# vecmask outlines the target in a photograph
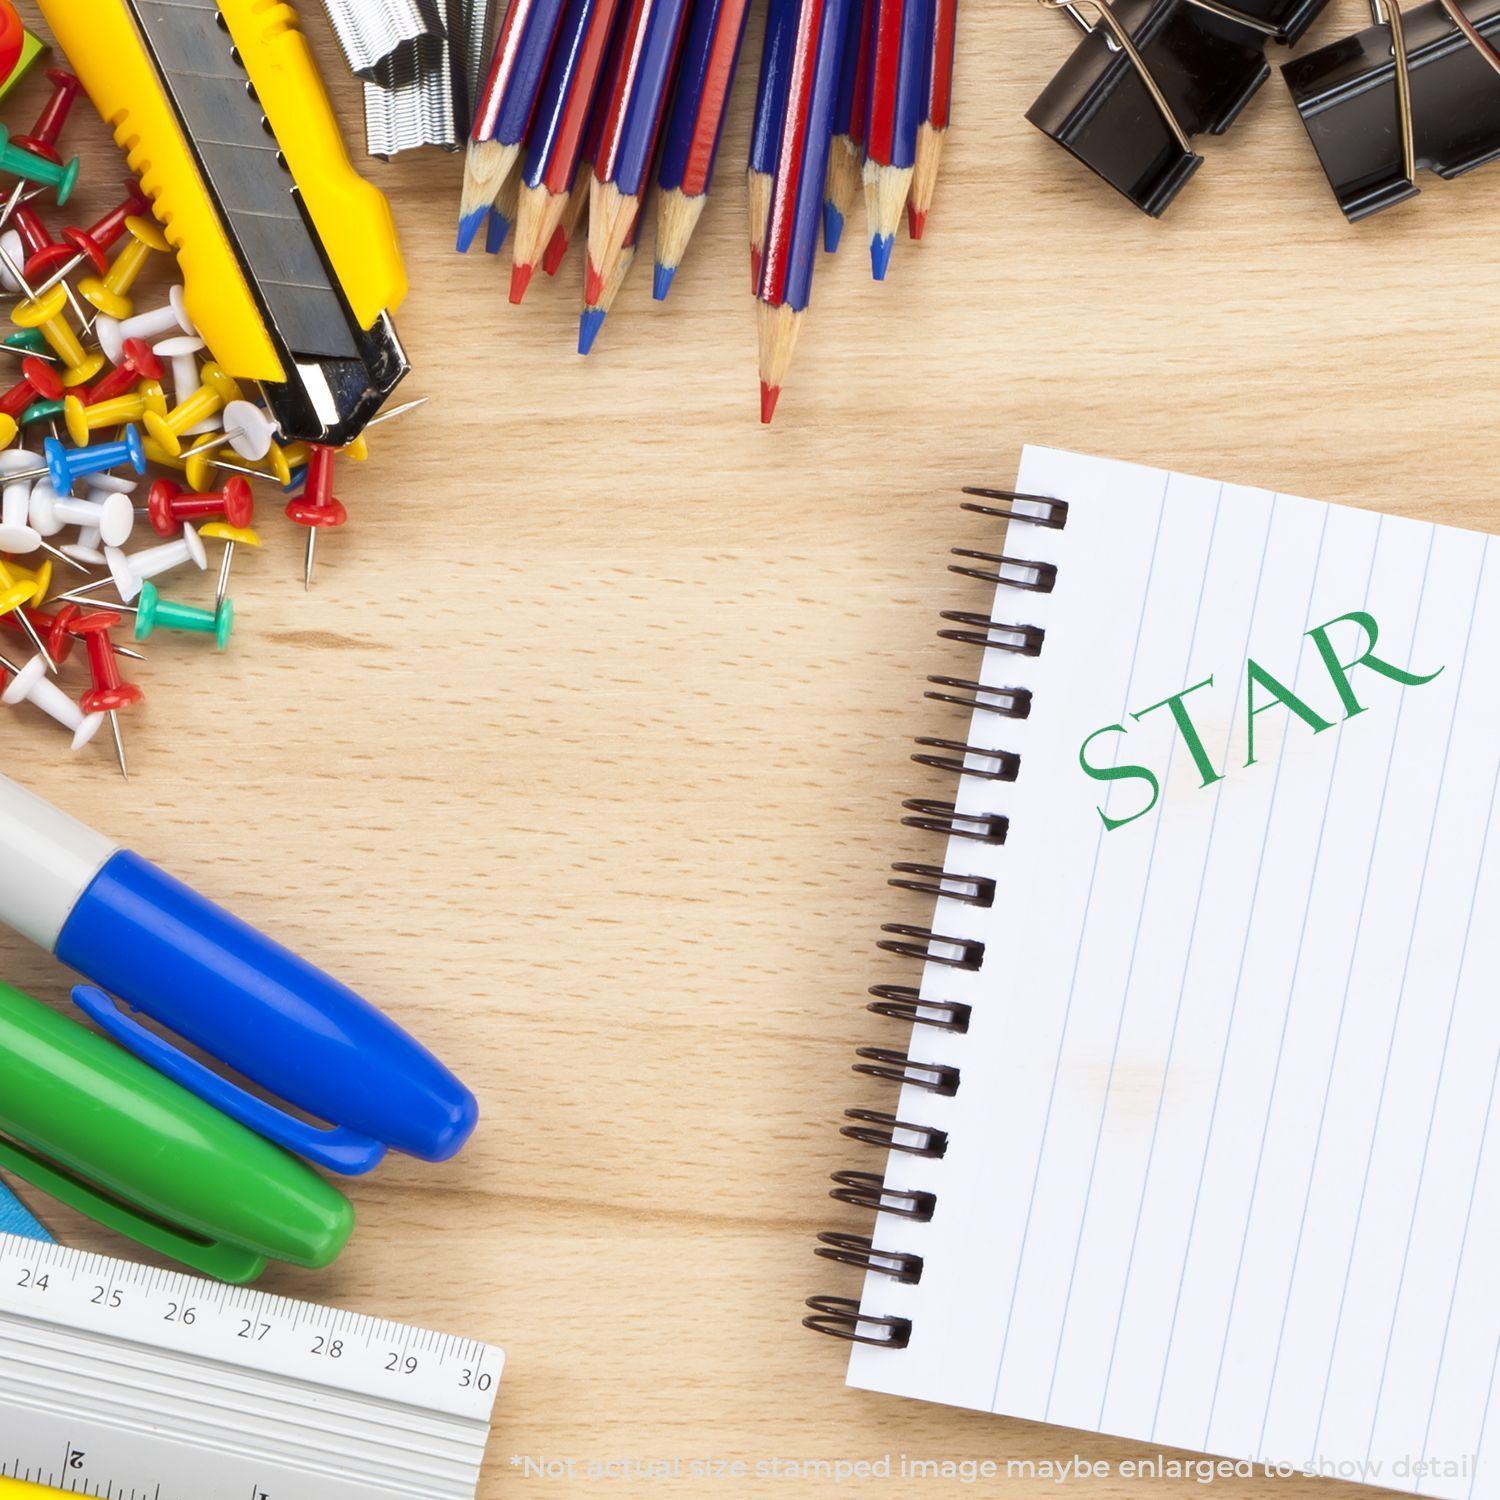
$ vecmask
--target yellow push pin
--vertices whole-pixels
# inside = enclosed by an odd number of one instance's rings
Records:
[[[214,609],[217,614],[225,601],[234,553],[237,546],[242,545],[258,549],[261,545],[261,540],[257,532],[248,527],[236,527],[224,521],[213,521],[199,528],[199,537],[224,541],[225,547],[215,591]]]
[[[14,614],[17,622],[51,672],[56,673],[57,665],[31,621],[24,612],[24,607],[33,603],[35,592],[35,579],[16,576],[23,571],[11,563],[0,561],[0,616]],[[50,562],[48,576],[50,582]]]
[[[203,385],[164,415],[148,411],[142,418],[146,431],[160,449],[174,459],[182,454],[181,438],[190,428],[215,415],[230,401],[240,398],[239,386],[216,362],[208,362],[202,369]]]
[[[129,293],[152,253],[167,253],[171,248],[157,225],[149,219],[132,215],[125,220],[128,237],[104,277],[90,276],[79,282],[79,292],[99,312],[118,320],[123,320],[132,316],[134,305]]]
[[[36,569],[27,568],[11,559],[6,559],[0,566],[0,572],[4,573],[8,580],[24,582],[32,591],[27,603],[32,608],[40,608],[48,596],[52,579],[52,561],[46,558]]]
[[[147,381],[136,392],[86,405],[75,393],[64,397],[64,421],[70,438],[77,447],[87,446],[92,432],[141,422],[148,411],[164,416],[168,409],[164,391],[159,381]]]
[[[24,299],[12,311],[11,320],[18,328],[39,330],[63,366],[61,377],[64,386],[71,388],[91,381],[104,368],[105,356],[100,352],[87,353],[78,336],[67,321],[64,310],[68,301],[64,287],[59,285],[35,298]]]

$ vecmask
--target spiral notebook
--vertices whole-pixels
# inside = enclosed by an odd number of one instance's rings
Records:
[[[836,1197],[881,1210],[869,1235],[825,1234],[821,1253],[866,1268],[862,1299],[814,1298],[816,1326],[855,1340],[848,1381],[860,1387],[1453,1499],[1500,1493],[1500,1125],[1495,1108],[1500,1066],[1500,559],[1483,534],[1052,450],[1026,449],[1015,492],[992,492],[993,542],[966,548],[960,569],[997,582],[991,614],[950,613],[946,634],[973,643],[978,679],[938,678],[930,695],[971,708],[968,733],[938,720],[920,755],[960,773],[954,802],[911,801],[907,823],[949,834],[943,867],[902,862],[897,881],[938,894],[930,928],[892,923],[881,946],[923,961],[919,987],[881,983],[873,1010],[915,1022],[906,1051],[896,1035],[862,1050],[858,1068],[902,1084],[890,1110],[853,1110],[844,1133],[887,1152],[837,1176]]]

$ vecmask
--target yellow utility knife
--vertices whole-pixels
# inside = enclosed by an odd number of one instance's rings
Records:
[[[389,315],[406,294],[405,275],[390,208],[384,196],[356,173],[348,158],[332,108],[293,8],[276,0],[38,0],[55,38],[136,172],[182,268],[185,309],[219,365],[237,379],[258,381],[286,439],[343,445],[356,437],[409,368]]]

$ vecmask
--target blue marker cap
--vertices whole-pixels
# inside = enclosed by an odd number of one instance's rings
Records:
[[[81,988],[74,998],[113,1036],[170,1076],[260,1133],[333,1170],[356,1173],[373,1167],[388,1147],[426,1160],[447,1160],[463,1146],[478,1122],[476,1099],[437,1059],[360,996],[140,857],[121,849],[111,854],[78,898],[56,938],[55,956],[99,986],[286,1102],[335,1128],[314,1127],[227,1083],[119,1011],[100,991]]]

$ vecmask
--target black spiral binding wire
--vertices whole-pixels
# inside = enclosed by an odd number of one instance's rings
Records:
[[[901,1349],[910,1341],[910,1319],[862,1314],[857,1298],[819,1296],[808,1299],[804,1327],[854,1343]],[[889,1153],[941,1159],[947,1148],[946,1132],[879,1110],[862,1108],[846,1110],[842,1136]],[[985,945],[977,940],[906,923],[883,924],[878,949],[903,957],[976,973],[984,963]],[[889,1186],[882,1175],[863,1171],[834,1172],[833,1199],[874,1212],[927,1222],[937,1209],[935,1194]],[[962,812],[953,801],[913,797],[903,802],[903,826],[992,845],[1005,843],[1010,821],[1004,815]],[[949,738],[918,738],[914,762],[951,774],[998,782],[1015,781],[1021,757]],[[909,1285],[919,1283],[924,1265],[919,1254],[878,1249],[869,1236],[832,1230],[818,1235],[817,1256]],[[922,1063],[901,1050],[862,1046],[852,1067],[856,1073],[950,1097],[960,1087],[960,1070],[950,1065]],[[960,1003],[924,1001],[915,985],[878,984],[870,989],[869,1011],[889,1019],[963,1034],[968,1029],[971,1007]],[[969,612],[946,611],[939,638],[1034,658],[1044,649],[1044,630]],[[1055,566],[1002,554],[954,548],[950,572],[1023,591],[1051,592],[1056,582]],[[936,864],[894,862],[890,886],[985,908],[993,905],[996,884],[986,877],[953,873]],[[966,677],[930,676],[925,697],[974,712],[1024,720],[1032,710],[1030,691],[992,687]],[[964,511],[1060,530],[1067,522],[1068,504],[1052,498],[1004,490],[965,488]]]

